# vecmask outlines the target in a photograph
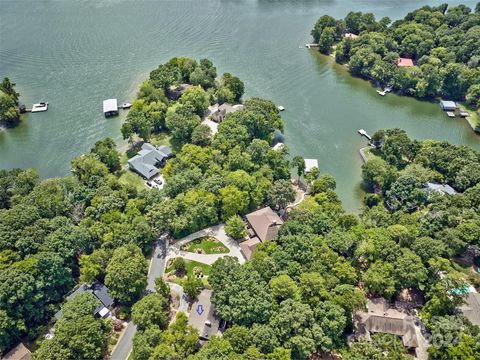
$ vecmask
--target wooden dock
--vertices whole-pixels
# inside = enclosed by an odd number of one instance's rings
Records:
[[[305,47],[309,49],[313,47],[319,47],[319,44],[315,43],[309,43],[305,44]]]

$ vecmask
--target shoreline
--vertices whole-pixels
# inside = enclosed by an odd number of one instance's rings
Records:
[[[369,78],[359,76],[355,76],[350,73],[349,68],[347,64],[338,63],[335,59],[334,53],[326,54],[321,52],[315,47],[307,49],[311,52],[315,50],[315,53],[329,60],[333,61],[333,64],[338,66],[348,73],[348,76],[368,82],[372,88],[376,89],[376,86],[372,79],[367,79]],[[467,122],[469,126],[475,134],[480,135],[480,131],[475,130],[476,126],[470,119],[471,116],[480,116],[476,114],[480,109],[476,111],[466,108],[462,102],[456,102],[462,110],[469,113],[469,116],[464,118]],[[425,99],[403,94],[396,91],[392,91],[392,94],[402,97],[411,98],[417,101],[422,102],[427,102],[438,105],[440,103],[438,101],[440,98]]]

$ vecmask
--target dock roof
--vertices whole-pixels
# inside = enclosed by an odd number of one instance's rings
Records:
[[[316,159],[304,159],[305,163],[305,173],[311,172],[310,171],[314,168],[312,167],[317,167],[318,169],[318,160]]]
[[[118,106],[117,99],[108,99],[103,101],[103,112],[106,113],[112,112],[114,111],[118,111]]]
[[[443,110],[455,110],[456,108],[457,107],[455,102],[454,101],[444,100],[440,100],[440,105]]]

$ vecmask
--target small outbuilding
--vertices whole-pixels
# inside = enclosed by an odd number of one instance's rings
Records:
[[[455,111],[457,107],[456,103],[454,101],[450,101],[442,100],[440,101],[440,105],[442,109],[442,110],[447,111]]]
[[[399,67],[411,67],[415,66],[413,60],[410,58],[403,58],[401,57],[396,60],[396,65]]]
[[[106,117],[108,117],[118,115],[118,106],[117,99],[108,99],[103,101],[103,112]]]

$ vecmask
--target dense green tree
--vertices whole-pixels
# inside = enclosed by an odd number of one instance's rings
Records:
[[[0,91],[1,91],[12,98],[16,104],[17,102],[18,104],[18,99],[20,95],[15,89],[16,84],[11,82],[9,78],[5,77],[0,85]]]
[[[179,100],[181,104],[190,105],[198,116],[203,116],[209,105],[209,102],[205,91],[200,87],[193,87],[188,89],[184,92]]]
[[[212,286],[214,291],[214,299],[219,315],[223,318],[227,320],[233,321],[238,324],[248,326],[256,322],[264,322],[270,317],[272,305],[271,303],[272,299],[266,283],[260,277],[258,273],[239,266],[236,259],[229,257],[225,257],[216,261],[213,265],[209,278],[209,282]]]
[[[283,300],[292,299],[297,299],[299,294],[297,286],[293,280],[287,275],[283,274],[273,278],[270,280],[269,284],[273,298],[280,304]]]
[[[167,303],[167,299],[161,295],[157,294],[149,294],[141,299],[132,306],[132,320],[137,326],[138,330],[145,330],[154,325],[163,328],[167,325],[167,316],[165,311]]]
[[[96,142],[94,146],[91,150],[92,153],[97,155],[99,160],[106,165],[110,172],[118,171],[121,167],[120,162],[120,157],[119,153],[116,149],[116,145],[111,138],[107,138]]]
[[[299,179],[304,173],[306,168],[304,159],[300,156],[295,156],[292,160],[290,166],[297,169],[297,174]]]
[[[290,181],[281,179],[274,182],[272,187],[269,189],[268,193],[269,205],[274,208],[278,207],[284,209],[288,204],[294,202],[296,193]]]
[[[237,215],[236,215],[234,216],[233,216],[227,220],[225,226],[225,230],[226,234],[236,240],[238,240],[244,238],[247,234],[247,232],[244,221]]]
[[[15,100],[10,96],[0,91],[0,125],[13,126],[19,123],[20,119],[20,114],[19,110],[16,105]]]
[[[147,264],[139,248],[136,245],[130,244],[121,247],[115,250],[111,259],[106,269],[105,283],[108,287],[112,296],[122,304],[132,304],[141,294],[145,290],[146,284],[147,269]]]
[[[234,76],[229,73],[224,73],[221,78],[220,81],[220,88],[224,87],[231,91],[234,97],[233,99],[235,102],[239,102],[244,92],[244,84],[238,77]]]
[[[193,131],[191,136],[191,140],[193,144],[201,146],[206,146],[210,145],[212,135],[210,127],[204,124],[199,124],[201,125],[196,126]]]

